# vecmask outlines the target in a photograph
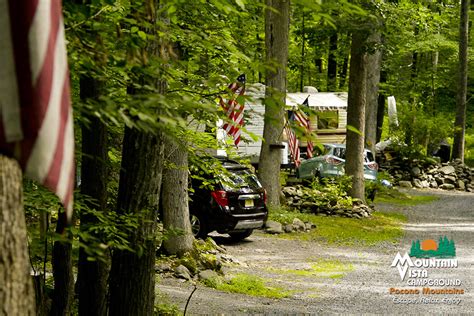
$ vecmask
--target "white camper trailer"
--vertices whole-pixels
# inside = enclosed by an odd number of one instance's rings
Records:
[[[346,135],[347,113],[347,92],[318,92],[314,87],[305,87],[305,92],[291,93],[287,93],[286,104],[288,110],[301,105],[308,96],[309,107],[316,113],[310,117],[311,126],[316,135],[313,139],[313,143],[344,143]],[[253,164],[258,163],[258,159],[262,142],[264,123],[264,116],[265,108],[263,104],[263,100],[265,95],[265,86],[262,84],[253,84],[246,87],[246,95],[249,99],[245,102],[245,124],[244,128],[249,132],[259,137],[257,141],[240,142],[238,152],[243,156],[249,157]],[[282,139],[283,146],[282,151],[282,165],[289,165],[287,138],[283,132]],[[306,141],[300,141],[300,145],[302,152],[306,152]],[[226,137],[225,132],[221,130],[218,134],[218,139],[222,139]]]

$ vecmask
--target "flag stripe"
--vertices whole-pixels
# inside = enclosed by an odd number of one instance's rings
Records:
[[[27,176],[40,182],[56,193],[68,211],[67,216],[71,217],[74,180],[74,146],[73,117],[70,105],[69,74],[67,68],[67,60],[64,29],[61,11],[61,1],[51,0],[32,0],[26,1],[0,0],[0,9],[7,8],[4,12],[0,12],[1,21],[0,26],[8,19],[3,19],[5,12],[9,13],[10,30],[0,29],[1,38],[11,43],[10,58],[0,59],[0,69],[4,72],[5,66],[9,61],[12,66],[7,75],[8,81],[17,83],[17,87],[10,89],[8,97],[4,98],[5,86],[0,86],[0,97],[4,100],[14,100],[17,96],[18,102],[1,103],[0,138],[0,150],[18,159]],[[6,112],[17,117],[23,136],[13,143],[9,133],[16,128],[13,119],[7,119]],[[7,50],[2,52],[0,56],[8,54]],[[10,39],[6,38],[10,33]]]
[[[44,184],[49,187],[53,188],[57,191],[61,168],[60,167],[65,155],[65,150],[68,147],[64,145],[67,138],[65,132],[60,133],[55,145],[55,150],[53,159],[48,171]],[[59,130],[65,131],[69,120],[69,116],[70,116],[68,103],[69,99],[68,95],[69,91],[68,86],[65,81],[63,87],[60,112],[60,123]]]
[[[66,78],[67,61],[65,55],[61,53],[64,46],[63,28],[59,28],[57,36],[59,39],[56,44],[54,55],[57,56],[54,60],[46,61],[51,63],[52,71],[46,67],[45,72],[51,73],[44,76],[44,81],[40,80],[41,84],[37,86],[40,91],[47,90],[44,94],[48,94],[50,98],[41,100],[44,102],[41,107],[47,109],[45,116],[35,142],[30,153],[28,153],[28,160],[25,171],[35,177],[38,181],[43,182],[49,170],[54,157],[54,151],[43,149],[48,148],[48,144],[56,144],[58,137],[58,133],[60,126],[60,109],[63,86],[63,83]],[[45,84],[51,75],[52,80],[47,87]]]
[[[32,80],[33,85],[36,83],[47,52],[51,25],[50,23],[45,23],[42,21],[50,21],[51,18],[55,16],[51,10],[51,0],[40,0],[34,16],[28,37],[31,60]]]
[[[290,154],[293,159],[294,163],[296,167],[299,167],[300,163],[300,156],[299,143],[297,138],[289,123],[289,121],[293,120],[293,114],[285,123],[285,130],[287,138],[289,149]]]
[[[245,91],[244,82],[245,84],[245,75],[240,75],[236,82],[231,83],[228,87],[232,94],[229,100],[226,102],[220,97],[219,101],[220,105],[223,109],[225,111],[228,122],[226,122],[222,125],[222,129],[230,136],[232,136],[235,145],[238,146],[240,142],[241,138],[241,128],[244,122],[243,118],[244,116],[244,104],[239,103],[238,98],[244,95]]]
[[[20,110],[20,102],[18,92],[17,79],[16,75],[14,55],[12,43],[8,2],[2,0],[0,3],[0,30],[5,30],[0,33],[0,61],[3,61],[2,66],[0,68],[0,78],[4,79],[0,81],[0,114],[2,118],[2,123],[4,127],[4,137],[7,142],[12,142],[22,140],[23,134],[21,127]],[[13,80],[6,80],[6,78],[10,78]]]

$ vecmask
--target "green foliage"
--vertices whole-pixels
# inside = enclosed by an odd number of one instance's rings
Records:
[[[472,169],[474,166],[474,129],[471,129],[466,131],[465,140],[465,156],[464,160],[465,164],[470,166]]]
[[[206,281],[205,285],[219,290],[234,293],[239,293],[247,295],[254,296],[272,298],[284,298],[290,296],[290,292],[278,287],[271,287],[266,285],[267,282],[263,279],[259,277],[253,275],[247,274],[237,274],[232,278],[228,281],[224,281],[222,278],[218,278],[211,280]]]

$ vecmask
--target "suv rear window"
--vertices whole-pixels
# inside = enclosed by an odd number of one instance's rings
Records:
[[[229,169],[229,175],[221,175],[219,176],[221,180],[223,186],[226,191],[236,190],[247,187],[253,190],[260,189],[262,187],[256,176],[248,169]]]

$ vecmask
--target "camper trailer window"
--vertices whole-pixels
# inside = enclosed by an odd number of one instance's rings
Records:
[[[325,112],[320,112],[317,114],[318,122],[318,129],[337,129],[339,120],[338,119],[338,111],[323,111]]]

